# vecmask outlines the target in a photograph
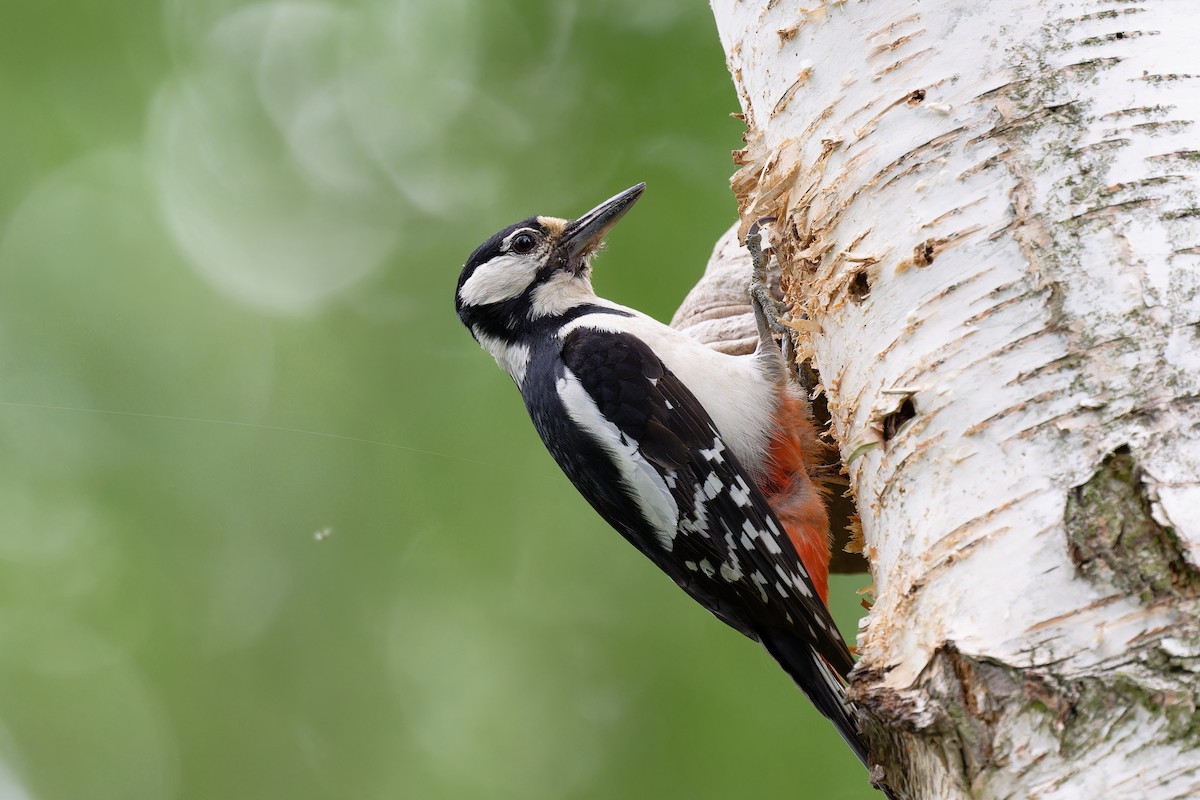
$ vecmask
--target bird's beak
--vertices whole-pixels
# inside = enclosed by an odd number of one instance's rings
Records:
[[[596,251],[600,246],[604,237],[627,212],[644,192],[646,183],[639,183],[602,203],[567,225],[561,241],[569,260],[572,264]]]

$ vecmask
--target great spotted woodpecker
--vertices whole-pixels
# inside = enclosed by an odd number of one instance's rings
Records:
[[[572,221],[536,215],[502,229],[477,248],[463,267],[456,290],[457,313],[477,341],[515,381],[538,433],[568,478],[602,517],[691,596],[720,619],[767,649],[866,764],[866,748],[843,689],[853,660],[825,604],[829,551],[828,524],[822,498],[805,470],[816,440],[806,401],[789,379],[788,367],[773,338],[759,251],[751,294],[761,338],[755,354],[737,357],[720,353],[639,312],[599,298],[592,290],[590,261],[606,235],[642,194],[646,185],[639,183]]]

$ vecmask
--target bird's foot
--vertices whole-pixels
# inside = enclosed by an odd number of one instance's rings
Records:
[[[748,230],[745,245],[751,256],[752,266],[751,277],[748,291],[758,330],[761,350],[769,346],[780,348],[786,364],[793,365],[796,351],[795,332],[783,321],[784,313],[783,305],[773,296],[768,282],[767,269],[772,247],[763,248],[763,227],[775,222],[773,217],[762,217],[755,221]]]

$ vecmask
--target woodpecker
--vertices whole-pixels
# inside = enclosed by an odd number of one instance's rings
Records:
[[[805,398],[790,380],[789,366],[776,343],[756,229],[752,240],[755,270],[750,289],[761,341],[753,355],[722,354],[639,312],[598,297],[591,286],[591,261],[607,234],[641,196],[646,184],[635,185],[572,221],[537,215],[503,228],[474,250],[461,271],[456,290],[457,315],[482,347],[516,383],[534,425],[557,464],[600,516],[713,615],[768,650],[866,765],[866,748],[845,693],[845,677],[855,663],[825,604],[830,546],[824,500],[806,472],[817,443]]]

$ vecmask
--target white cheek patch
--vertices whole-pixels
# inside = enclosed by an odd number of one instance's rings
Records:
[[[502,254],[479,266],[465,282],[459,292],[460,299],[465,306],[481,306],[505,301],[520,296],[534,280],[537,272],[537,265],[533,260],[511,254]]]

